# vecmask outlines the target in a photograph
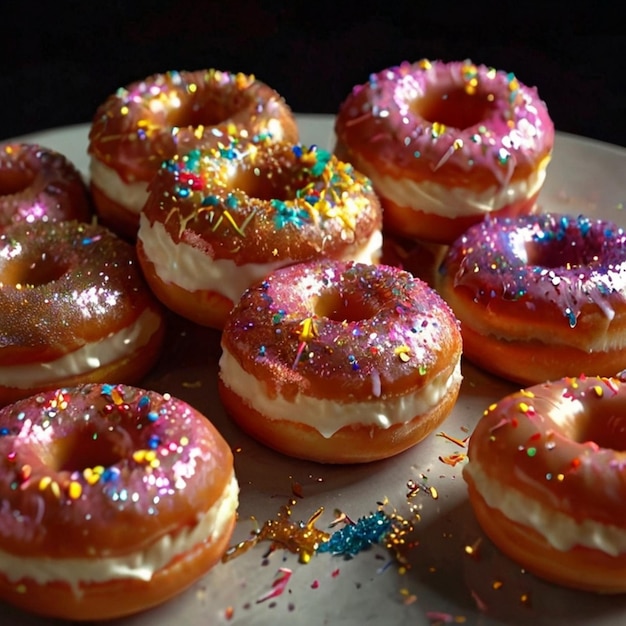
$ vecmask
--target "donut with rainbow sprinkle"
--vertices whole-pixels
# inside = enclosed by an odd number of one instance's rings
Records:
[[[265,136],[247,140],[231,136],[218,146],[207,150],[195,150],[164,163],[151,185],[149,198],[142,211],[137,239],[138,256],[148,282],[157,295],[169,308],[199,324],[221,328],[229,311],[247,287],[277,268],[322,257],[369,262],[377,262],[382,248],[382,218],[380,204],[367,178],[326,151],[313,146],[270,141]]]
[[[340,107],[336,120],[336,154],[370,177],[384,207],[385,230],[396,235],[449,244],[471,225],[490,215],[513,215],[531,212],[544,181],[554,142],[554,127],[545,105],[538,96],[536,89],[525,86],[512,74],[467,61],[448,62],[423,60],[413,63],[406,62],[371,75],[365,84],[355,86]]]
[[[519,383],[532,384],[582,373],[610,376],[626,368],[626,233],[613,222],[588,217],[556,214],[536,215],[489,219],[472,227],[449,248],[436,278],[436,287],[461,321],[465,356],[486,370]]]
[[[602,593],[626,593],[626,521],[623,513],[626,494],[625,449],[626,385],[618,378],[581,377],[565,378],[527,388],[508,395],[487,409],[472,433],[468,447],[468,462],[463,469],[463,476],[469,488],[469,498],[478,520],[488,537],[507,555],[531,573],[560,585]]]
[[[418,443],[443,422],[453,408],[460,389],[461,333],[452,311],[433,289],[407,272],[394,267],[323,259],[279,269],[247,290],[230,314],[223,332],[218,388],[223,404],[236,423],[266,445],[291,456],[325,463],[363,463],[390,457]]]
[[[95,111],[89,136],[90,173],[91,189],[95,206],[101,221],[118,233],[134,239],[138,227],[139,213],[147,197],[147,186],[164,160],[203,145],[213,145],[224,133],[238,133],[251,137],[262,132],[275,140],[298,141],[298,129],[294,116],[282,97],[271,87],[251,75],[209,69],[193,71],[171,71],[150,76],[132,83],[110,95]]]
[[[30,223],[36,220],[52,221],[67,220],[89,221],[92,214],[91,203],[86,186],[79,171],[65,156],[53,150],[32,143],[11,142],[0,145],[0,234],[11,225],[23,222]]]
[[[101,620],[127,615],[160,604],[188,587],[220,560],[230,541],[238,504],[238,489],[230,447],[207,418],[178,398],[125,385],[91,384],[43,392],[0,410],[0,599],[43,615],[74,620]]]

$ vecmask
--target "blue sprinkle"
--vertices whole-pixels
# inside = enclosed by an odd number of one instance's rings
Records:
[[[115,467],[109,467],[104,470],[101,476],[101,480],[105,482],[114,482],[118,480],[120,476],[120,470]]]
[[[204,206],[215,206],[219,204],[219,198],[213,195],[212,195],[205,197],[202,201],[201,205]]]
[[[335,555],[353,556],[361,551],[369,548],[374,544],[380,544],[392,529],[391,519],[382,511],[378,511],[360,519],[356,523],[347,525],[334,533],[328,541],[320,544],[317,551],[331,553]]]

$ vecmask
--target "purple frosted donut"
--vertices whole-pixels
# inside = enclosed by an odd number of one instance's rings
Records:
[[[422,60],[415,63],[406,62],[371,75],[367,83],[354,87],[342,105],[336,119],[337,155],[370,177],[383,203],[387,229],[398,234],[449,244],[473,223],[492,213],[512,215],[531,212],[543,182],[554,143],[554,126],[535,88],[526,87],[512,74],[467,61],[449,63]]]
[[[450,247],[440,269],[437,287],[462,322],[465,355],[486,369],[512,380],[528,384],[584,373],[591,375],[614,375],[626,367],[626,343],[623,338],[626,327],[626,233],[610,221],[581,216],[543,214],[488,220],[472,227]]]

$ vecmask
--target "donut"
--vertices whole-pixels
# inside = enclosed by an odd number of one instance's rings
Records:
[[[46,222],[40,220],[30,224],[23,222],[8,229],[0,238],[0,406],[46,389],[88,382],[124,381],[130,384],[138,381],[156,362],[162,345],[165,325],[162,307],[149,290],[143,279],[133,246],[100,225],[72,221]]]
[[[145,276],[155,294],[171,309],[196,323],[221,329],[230,310],[247,287],[276,268],[321,257],[368,262],[378,262],[382,245],[382,218],[380,205],[368,179],[324,150],[285,142],[271,142],[266,139],[246,140],[232,138],[216,148],[194,151],[164,163],[151,184],[149,197],[141,213],[137,241],[138,256]]]
[[[335,125],[337,155],[370,177],[384,207],[385,230],[401,236],[449,244],[471,225],[490,215],[514,215],[532,212],[544,181],[554,142],[554,127],[545,105],[539,98],[536,89],[525,86],[514,75],[469,61],[453,62],[423,60],[413,63],[406,62],[371,75],[367,83],[355,86],[340,106]]]
[[[501,551],[531,573],[559,585],[602,593],[621,593],[626,591],[626,522],[623,515],[626,498],[626,475],[624,471],[626,388],[618,378],[580,376],[565,378],[529,387],[513,393],[488,408],[472,433],[468,447],[468,461],[462,471],[468,487],[470,503],[485,533]]]
[[[582,216],[542,214],[538,215],[490,219],[473,226],[449,248],[438,273],[436,287],[461,321],[465,356],[483,369],[517,383],[532,384],[582,373],[610,376],[626,368],[626,233],[610,221]]]
[[[172,71],[155,75],[132,83],[109,96],[96,110],[89,134],[90,176],[92,193],[96,209],[103,223],[122,235],[134,239],[138,227],[139,213],[147,197],[147,187],[161,163],[180,151],[185,152],[202,145],[212,145],[226,132],[246,136],[266,135],[278,140],[297,141],[298,131],[294,116],[282,97],[273,89],[253,76],[210,69],[195,71]]]
[[[449,308],[429,285],[396,267],[323,259],[279,269],[247,290],[231,312],[222,333],[218,383],[219,394],[226,411],[243,430],[262,443],[289,456],[325,463],[363,463],[391,457],[420,442],[447,417],[456,401],[461,384],[460,361],[462,346],[458,323]]]
[[[11,225],[23,222],[30,223],[36,220],[52,221],[63,220],[89,221],[91,217],[91,205],[87,188],[79,172],[65,156],[55,151],[36,144],[13,142],[0,145],[0,234]]]
[[[190,586],[220,560],[232,533],[238,501],[238,487],[229,446],[209,420],[185,402],[174,397],[121,384],[86,384],[44,392],[0,409],[0,599],[38,614],[70,620],[103,620],[127,615],[160,604]]]

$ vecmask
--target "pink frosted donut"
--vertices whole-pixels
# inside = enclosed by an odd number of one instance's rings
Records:
[[[465,356],[485,369],[503,377],[525,384],[538,383],[583,372],[607,376],[615,374],[626,367],[626,234],[613,223],[603,220],[554,214],[541,214],[488,220],[473,226],[448,249],[436,280],[436,287],[461,321]]]
[[[198,147],[217,145],[224,133],[240,134],[244,137],[267,135],[276,140],[297,141],[298,133],[295,118],[282,97],[273,89],[253,76],[210,69],[194,71],[173,71],[154,75],[132,83],[110,95],[95,113],[89,137],[91,187],[97,211],[104,223],[117,232],[132,238],[136,235],[140,211],[147,197],[147,186],[164,160]]]
[[[409,273],[390,266],[335,261],[326,259],[280,269],[246,291],[234,308],[223,331],[219,379],[220,394],[227,411],[242,428],[267,445],[289,455],[321,462],[338,463],[367,462],[392,456],[419,442],[445,419],[455,403],[460,387],[461,336],[456,318],[435,291]]]
[[[91,207],[87,189],[79,172],[66,157],[50,149],[33,144],[21,143],[7,143],[0,146],[0,234],[9,226],[22,222],[70,220],[89,221],[91,214]]]
[[[416,63],[404,63],[372,75],[366,84],[356,86],[343,103],[336,119],[336,153],[371,178],[385,210],[385,229],[395,234],[449,244],[469,226],[489,214],[517,214],[531,212],[544,180],[554,141],[554,126],[535,89],[523,85],[511,74],[466,61],[445,63],[422,60]]]
[[[44,392],[0,409],[0,598],[43,615],[75,620],[102,620],[130,614],[161,603],[188,587],[219,561],[228,544],[235,520],[239,494],[230,447],[207,418],[180,399],[124,385],[90,384]]]

